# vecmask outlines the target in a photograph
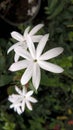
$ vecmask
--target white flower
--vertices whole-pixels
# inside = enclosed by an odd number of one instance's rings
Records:
[[[18,48],[16,47],[21,46],[25,49],[27,49],[27,44],[26,43],[27,39],[27,35],[29,35],[31,38],[33,42],[39,42],[42,37],[42,35],[34,35],[45,25],[41,24],[37,24],[39,25],[36,25],[29,33],[30,27],[29,25],[25,30],[23,35],[22,35],[19,33],[15,31],[14,30],[11,34],[12,38],[13,38],[18,41],[18,42],[10,47],[7,52],[8,53],[13,50],[15,50],[15,48]],[[17,62],[19,58],[19,54],[18,56],[16,52],[15,54],[14,61]]]
[[[13,63],[9,69],[11,71],[15,71],[20,70],[26,68],[27,68],[22,76],[21,80],[21,84],[23,85],[27,83],[31,78],[32,76],[32,81],[35,88],[36,89],[38,89],[40,83],[41,75],[40,68],[41,68],[48,71],[56,73],[60,73],[63,72],[63,69],[57,65],[51,63],[46,61],[47,60],[51,59],[59,55],[63,52],[63,48],[61,47],[57,47],[52,49],[48,51],[43,54],[42,53],[43,50],[45,46],[49,36],[48,34],[44,35],[37,46],[36,50],[35,47],[30,37],[28,36],[27,42],[29,51],[30,52],[24,51],[25,50],[19,47],[15,49],[16,53],[22,57],[26,59],[24,60],[18,61],[17,63]]]
[[[16,86],[15,85],[15,90],[16,90],[18,94],[14,94],[10,95],[8,99],[12,104],[11,103],[10,108],[14,108],[14,112],[15,111],[19,114],[23,113],[25,109],[25,104],[29,110],[32,110],[32,106],[30,102],[35,103],[38,101],[30,95],[34,94],[33,93],[33,91],[32,90],[28,92],[27,91],[25,87],[24,86],[22,90],[21,90]]]

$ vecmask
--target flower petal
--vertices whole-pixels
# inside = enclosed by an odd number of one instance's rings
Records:
[[[50,63],[49,63],[45,61],[39,61],[38,63],[41,68],[48,71],[55,73],[62,73],[64,71],[63,68],[62,68],[57,65]]]
[[[19,59],[19,54],[18,56],[15,52],[14,60],[16,63]]]
[[[13,102],[10,106],[10,108],[13,108],[13,106],[16,110],[18,106],[19,108],[21,104],[17,102]]]
[[[9,96],[8,99],[9,101],[13,103],[16,102],[17,102],[17,101],[19,97],[19,95],[17,94],[13,94]]]
[[[27,49],[27,45],[26,42],[20,42],[22,43],[18,46],[21,47],[26,50]]]
[[[15,47],[15,52],[20,56],[27,59],[27,60],[31,60],[31,58],[30,53],[23,48],[21,47],[17,47],[16,49]]]
[[[16,110],[19,115],[22,114],[23,111],[22,111],[20,107],[16,107],[18,108]]]
[[[16,86],[15,85],[15,89],[17,93],[21,95],[22,93],[22,91]]]
[[[21,108],[24,113],[25,107],[25,98],[22,102],[21,107]]]
[[[29,110],[32,110],[32,106],[30,102],[28,101],[26,101],[26,105]]]
[[[13,45],[8,49],[7,54],[14,49],[22,43],[18,42],[17,43]]]
[[[32,41],[35,42],[39,42],[43,36],[41,35],[35,35],[37,36],[33,35],[35,36],[31,36]]]
[[[29,83],[27,82],[31,79],[32,73],[32,67],[30,65],[25,71],[23,75],[22,76],[21,80],[21,84],[24,85],[27,83]]]
[[[27,45],[32,57],[33,57],[34,60],[35,58],[35,48],[34,44],[31,39],[29,35],[27,35]]]
[[[27,92],[26,97],[30,97],[33,93],[32,89],[31,91]]]
[[[40,68],[38,64],[36,62],[33,67],[33,71],[32,80],[34,86],[36,90],[38,89],[40,82],[41,75],[40,70]]]
[[[11,34],[12,38],[17,39],[15,40],[22,42],[20,41],[24,41],[24,37],[19,33],[15,31],[14,30]]]
[[[63,52],[64,49],[61,47],[58,47],[54,48],[46,52],[38,58],[41,60],[47,60],[55,57],[59,55]]]
[[[29,99],[30,102],[34,103],[38,102],[37,101],[35,98],[31,97]]]
[[[28,35],[30,28],[30,26],[28,26],[25,30],[23,35],[25,38],[25,40],[27,35]]]
[[[29,36],[31,36],[38,32],[44,25],[45,24],[39,24],[37,25],[31,30],[29,34],[31,35]]]
[[[45,46],[49,36],[49,34],[47,34],[43,36],[38,45],[36,50],[36,54],[37,58],[40,56]]]
[[[21,60],[23,61],[19,61],[12,64],[9,69],[11,71],[17,71],[23,69],[25,69],[29,64],[30,63],[26,60]]]
[[[25,86],[23,86],[23,90],[22,93],[24,96],[27,92],[27,90]]]

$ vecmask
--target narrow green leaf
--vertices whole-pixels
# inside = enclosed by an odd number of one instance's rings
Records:
[[[45,8],[46,12],[47,10],[47,14],[48,14],[52,13],[53,9],[54,9],[56,4],[57,4],[58,0],[52,0],[49,7]]]
[[[64,6],[65,2],[63,1],[61,1],[61,2],[57,8],[56,8],[52,14],[53,15],[48,16],[48,19],[51,19],[55,17],[61,13],[61,11],[63,11]]]

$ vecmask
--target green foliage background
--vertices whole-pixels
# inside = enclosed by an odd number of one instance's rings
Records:
[[[73,0],[42,0],[42,3],[48,3],[43,7],[41,7],[44,11],[42,19],[41,20],[38,16],[38,21],[36,20],[30,23],[31,26],[38,25],[36,24],[40,22],[45,24],[44,28],[38,33],[42,33],[44,34],[49,32],[50,35],[49,40],[46,46],[46,50],[56,47],[60,46],[64,48],[64,50],[63,54],[56,58],[51,60],[50,61],[59,65],[64,68],[64,72],[61,74],[55,74],[42,71],[42,76],[40,86],[36,95],[37,99],[38,99],[38,103],[33,106],[33,110],[32,112],[26,109],[24,113],[20,116],[12,110],[9,109],[9,103],[7,100],[7,96],[14,91],[14,83],[18,84],[18,82],[17,82],[20,78],[21,73],[20,72],[14,73],[9,72],[8,69],[10,65],[11,65],[13,61],[13,57],[14,53],[12,51],[9,56],[8,54],[7,56],[7,49],[14,43],[13,39],[9,38],[8,40],[4,39],[0,39],[0,91],[1,89],[0,98],[0,130],[19,130],[17,129],[24,130],[69,130],[73,129],[73,124],[70,124],[70,121],[73,121]],[[21,25],[17,27],[19,28],[22,33],[26,27],[25,25]]]

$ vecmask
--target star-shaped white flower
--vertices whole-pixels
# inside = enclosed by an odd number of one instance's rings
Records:
[[[32,82],[36,90],[38,89],[40,82],[41,77],[41,73],[40,68],[45,69],[43,70],[49,71],[55,73],[59,73],[63,72],[63,69],[57,65],[51,63],[46,61],[47,60],[51,59],[58,56],[59,55],[63,52],[63,48],[61,47],[57,47],[52,49],[48,51],[43,54],[42,53],[48,39],[49,35],[48,34],[44,35],[37,46],[36,50],[35,47],[29,35],[27,40],[28,48],[30,50],[26,51],[23,51],[25,50],[19,47],[15,49],[16,53],[22,57],[26,59],[24,60],[18,61],[17,63],[13,63],[10,67],[9,70],[12,71],[16,71],[26,68],[26,69],[23,75],[22,74],[21,83],[22,85],[26,84],[31,78],[32,76]]]
[[[34,94],[33,93],[33,91],[32,90],[27,92],[26,88],[24,86],[22,90],[21,90],[16,86],[15,85],[15,89],[18,94],[14,94],[10,95],[8,99],[12,104],[11,103],[10,108],[14,108],[14,112],[15,111],[19,114],[23,113],[25,109],[25,104],[29,110],[32,110],[32,106],[30,102],[35,103],[38,101],[30,95]]]
[[[33,29],[30,31],[30,26],[29,26],[25,29],[24,34],[22,35],[21,34],[15,31],[14,31],[11,33],[12,38],[14,38],[15,40],[19,41],[13,45],[8,49],[7,53],[9,53],[10,51],[15,50],[15,48],[17,48],[18,46],[22,46],[24,49],[27,49],[27,42],[26,41],[27,41],[27,35],[29,35],[30,36],[33,42],[39,42],[42,37],[42,35],[35,35],[44,25],[43,24],[39,24],[35,26]],[[14,61],[17,62],[19,58],[19,55],[17,53],[15,53]],[[30,32],[29,32],[30,31]]]

